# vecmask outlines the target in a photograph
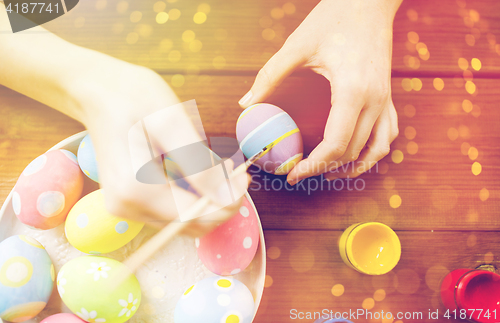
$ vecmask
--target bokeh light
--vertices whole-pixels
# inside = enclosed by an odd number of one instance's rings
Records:
[[[465,70],[467,69],[469,64],[468,65],[468,61],[464,58],[459,58],[458,61],[458,65],[460,69]]]
[[[418,78],[412,78],[411,81],[412,86],[413,90],[418,91],[420,91],[421,90],[423,85],[421,80]]]
[[[408,17],[410,21],[415,22],[418,20],[418,15],[417,11],[416,11],[413,9],[408,9],[406,13],[407,13],[407,17]]]
[[[482,172],[482,165],[478,162],[474,162],[471,168],[472,173],[477,176],[478,175]]]
[[[465,125],[461,124],[458,129],[459,135],[461,137],[465,139],[471,138],[470,137],[470,133],[469,128]]]
[[[121,1],[117,3],[116,9],[118,13],[125,13],[128,9],[129,5],[127,1]]]
[[[407,143],[407,150],[408,154],[413,155],[415,155],[418,151],[418,144],[416,142],[412,141],[411,141]]]
[[[226,59],[222,56],[216,56],[213,60],[212,62],[214,67],[218,69],[223,69],[225,67],[226,63]]]
[[[478,152],[477,148],[473,147],[470,147],[468,151],[468,157],[472,160],[476,160],[478,157],[479,152]]]
[[[383,181],[383,187],[387,190],[392,190],[395,186],[395,179],[389,176],[387,177],[385,177]]]
[[[199,11],[197,12],[202,12],[206,14],[209,14],[211,10],[211,6],[209,4],[205,3],[201,3],[200,5],[199,3],[197,10]]]
[[[338,297],[342,296],[344,294],[345,290],[344,286],[341,284],[337,284],[333,286],[331,290],[332,295]]]
[[[477,105],[473,105],[473,108],[471,112],[472,115],[477,118],[478,117],[480,116],[481,112],[481,110],[479,106]]]
[[[467,70],[463,71],[463,77],[465,81],[472,81],[473,79],[473,74],[470,70]]]
[[[172,86],[177,87],[182,87],[184,85],[185,81],[185,77],[181,74],[176,74],[172,76],[171,81]]]
[[[443,90],[444,86],[444,81],[440,78],[435,78],[433,81],[433,85],[436,90],[441,91]]]
[[[193,21],[197,24],[203,24],[207,19],[207,15],[203,12],[197,12],[193,17]]]
[[[404,112],[405,116],[409,117],[410,118],[414,117],[416,113],[416,110],[414,106],[410,104],[406,104],[404,108]]]
[[[463,142],[461,145],[461,152],[462,154],[467,156],[468,154],[469,148],[472,146],[467,142]]]
[[[482,65],[481,61],[477,58],[473,58],[471,61],[471,65],[474,70],[479,71],[481,69]]]
[[[417,133],[415,128],[411,126],[407,126],[405,129],[404,134],[405,132],[405,137],[409,140],[413,140],[416,136]]]
[[[391,158],[394,163],[398,164],[402,162],[404,158],[404,155],[402,151],[400,150],[394,150],[391,155]]]
[[[417,44],[419,41],[419,36],[416,32],[412,31],[411,31],[407,33],[408,41],[413,44]]]
[[[400,196],[398,195],[392,195],[389,200],[389,203],[391,207],[395,209],[400,207],[402,203],[402,200]]]
[[[367,310],[371,310],[375,305],[375,300],[372,298],[367,298],[363,300],[362,304],[362,308]]]
[[[281,252],[280,248],[273,246],[274,247],[270,247],[267,251],[267,255],[269,258],[274,260],[279,258],[281,254]]]
[[[271,10],[270,14],[272,18],[278,20],[283,18],[285,14],[284,10],[282,8],[278,7],[276,7]]]
[[[191,30],[185,30],[182,35],[182,39],[184,42],[188,42],[188,43],[192,41],[196,38],[195,32]]]
[[[476,91],[476,85],[471,81],[467,81],[465,85],[465,87],[466,91],[470,94],[474,94]]]
[[[477,241],[477,236],[473,234],[470,234],[467,239],[467,245],[468,247],[472,247],[476,245]]]
[[[466,99],[462,102],[462,107],[464,111],[468,113],[472,111],[473,107],[473,105],[471,101]]]
[[[181,52],[176,50],[173,50],[169,52],[168,56],[168,60],[173,63],[179,62],[182,56]]]
[[[474,46],[476,41],[475,37],[473,36],[475,35],[470,34],[466,34],[465,37],[465,41],[468,46]]]
[[[431,290],[438,291],[440,290],[440,285],[441,281],[450,271],[445,267],[441,265],[437,265],[430,267],[427,271],[425,275],[425,280],[426,284]]]
[[[181,14],[181,11],[178,9],[174,8],[170,10],[169,9],[168,15],[170,20],[174,21],[180,18]]]
[[[266,275],[265,278],[265,282],[264,287],[267,288],[271,287],[273,284],[273,279],[270,275]]]
[[[142,12],[138,11],[133,11],[130,15],[130,20],[132,23],[136,23],[140,21],[141,20],[143,15]]]
[[[407,78],[404,78],[402,81],[402,86],[405,91],[411,91],[412,89],[412,83],[411,79]]]
[[[374,300],[380,302],[384,300],[386,296],[386,293],[384,289],[379,289],[375,291],[373,297]]]
[[[420,279],[418,275],[414,270],[410,269],[400,269],[396,274],[394,281],[395,287],[396,285],[396,290],[402,294],[408,295],[413,294],[417,292],[420,286]]]
[[[285,14],[290,15],[294,14],[296,12],[296,8],[294,4],[290,2],[283,4],[282,8],[285,13]]]
[[[164,11],[166,7],[166,3],[162,1],[157,1],[153,6],[153,8],[154,12],[158,13]]]
[[[159,24],[165,24],[169,19],[169,14],[165,12],[159,12],[156,16],[156,22]]]
[[[270,28],[267,28],[262,31],[262,38],[268,41],[270,41],[274,39],[276,35],[275,31],[274,30]]]
[[[135,32],[132,32],[127,35],[126,40],[127,44],[132,45],[136,43],[139,39],[139,34]]]
[[[450,127],[447,132],[448,138],[453,141],[457,139],[459,137],[459,133],[457,129],[453,127]]]
[[[490,194],[488,189],[484,188],[482,188],[479,193],[479,196],[480,200],[484,202],[489,198]]]
[[[202,49],[203,45],[201,41],[196,39],[189,44],[189,49],[193,52],[198,52]]]

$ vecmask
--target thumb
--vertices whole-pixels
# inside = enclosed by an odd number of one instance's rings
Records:
[[[257,75],[251,90],[240,99],[239,104],[242,108],[245,108],[259,102],[262,102],[268,98],[287,76],[291,74],[296,68],[305,62],[305,56],[300,54],[300,51],[295,49],[291,50],[291,46],[285,44],[260,70]]]

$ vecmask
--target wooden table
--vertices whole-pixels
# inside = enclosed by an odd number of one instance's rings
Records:
[[[468,1],[423,1],[404,1],[397,15],[394,29],[393,98],[399,117],[400,135],[392,145],[392,153],[379,163],[377,172],[363,175],[364,190],[330,189],[307,191],[307,186],[293,191],[264,189],[264,177],[277,188],[285,179],[259,173],[250,190],[263,221],[268,251],[268,270],[264,298],[255,322],[312,322],[312,319],[292,320],[290,311],[311,312],[327,309],[342,311],[365,308],[373,312],[423,312],[423,319],[402,319],[403,322],[446,322],[444,318],[428,320],[428,310],[444,312],[438,293],[440,279],[452,269],[489,264],[498,265],[500,253],[500,168],[497,164],[500,160],[500,2],[496,0]],[[46,25],[50,30],[71,41],[156,70],[172,85],[182,100],[196,99],[207,136],[235,136],[235,122],[240,112],[237,101],[249,88],[257,71],[279,47],[313,7],[317,1],[281,0],[207,0],[208,6],[189,0],[158,2],[148,0],[134,1],[99,0],[82,2],[70,13]],[[83,129],[82,125],[55,111],[5,88],[0,88],[0,204],[4,201],[20,173],[30,161],[59,141]],[[359,221],[380,221],[395,229],[402,242],[402,259],[394,271],[382,276],[366,276],[352,270],[343,264],[338,252],[337,241],[344,228]],[[300,73],[291,76],[270,100],[288,111],[297,122],[304,136],[306,152],[310,150],[320,141],[329,106],[329,85],[320,76]],[[164,24],[157,24],[155,9],[170,12],[171,19]],[[201,24],[194,24],[193,17],[198,10],[206,12],[207,20]],[[416,52],[415,35],[428,49],[429,54]],[[187,29],[194,32],[196,41],[183,42],[182,35]],[[471,58],[478,58],[483,64],[478,72],[471,65]],[[475,84],[475,91],[467,91],[464,77]],[[438,90],[434,85],[436,77],[444,81],[444,89]],[[398,195],[403,203],[391,205],[390,200],[396,201]],[[467,61],[466,73],[458,65]]]

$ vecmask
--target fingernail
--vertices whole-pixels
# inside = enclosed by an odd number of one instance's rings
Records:
[[[288,181],[289,185],[293,186],[300,180],[298,179],[289,179]]]
[[[250,101],[253,96],[253,94],[251,90],[250,90],[238,101],[239,105],[243,107],[247,107],[246,106]]]

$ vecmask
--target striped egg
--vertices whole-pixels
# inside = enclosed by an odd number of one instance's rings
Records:
[[[269,144],[274,143],[274,146],[263,155],[255,164],[260,166],[266,172],[278,175],[283,175],[288,174],[291,170],[303,157],[303,147],[301,134],[296,124],[290,116],[284,111],[275,105],[264,103],[259,103],[249,107],[242,112],[237,121],[236,133],[240,148],[246,157],[249,159]]]

